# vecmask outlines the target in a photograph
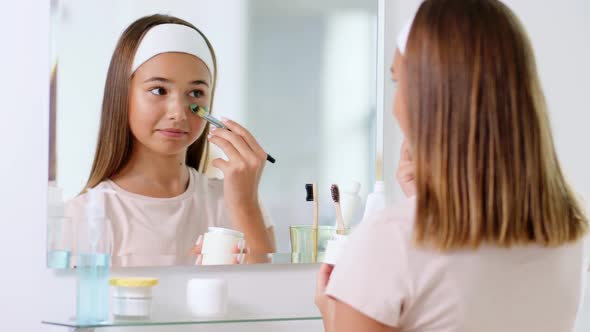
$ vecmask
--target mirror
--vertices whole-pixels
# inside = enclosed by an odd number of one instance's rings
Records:
[[[276,159],[276,163],[265,163],[258,189],[262,216],[266,230],[274,239],[273,254],[251,251],[244,262],[310,262],[293,249],[292,239],[295,225],[311,225],[314,220],[314,205],[306,200],[305,183],[318,183],[319,224],[327,227],[335,225],[336,215],[329,186],[336,182],[344,195],[360,186],[358,196],[363,197],[372,187],[375,177],[377,26],[378,0],[283,1],[277,0],[224,1],[189,0],[153,1],[57,0],[52,2],[51,34],[52,73],[51,78],[48,245],[48,267],[64,268],[74,266],[74,254],[80,245],[80,233],[103,234],[114,265],[131,266],[194,264],[202,257],[191,251],[199,236],[211,231],[207,226],[219,226],[239,230],[224,205],[223,189],[223,172],[211,164],[216,157],[228,158],[221,149],[211,143],[206,172],[186,171],[186,191],[175,196],[153,197],[128,190],[126,182],[117,177],[122,168],[103,181],[109,183],[107,192],[97,194],[96,203],[105,207],[105,224],[88,226],[88,205],[90,194],[84,190],[90,176],[97,147],[105,86],[116,83],[106,80],[109,64],[119,38],[125,29],[141,17],[161,13],[177,17],[191,23],[202,32],[214,50],[216,61],[214,101],[211,105],[212,115],[232,119],[250,131],[261,147]],[[356,204],[356,209],[346,209],[348,226],[353,227],[362,217],[362,204]],[[180,202],[187,197],[206,197],[190,209]],[[209,188],[208,195],[189,192],[193,185]],[[247,233],[245,248],[256,247],[255,239]],[[211,264],[234,263],[236,259],[227,257]],[[162,208],[157,206],[175,200],[177,204]],[[187,111],[183,116],[196,116]]]

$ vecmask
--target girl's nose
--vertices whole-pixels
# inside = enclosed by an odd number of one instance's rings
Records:
[[[172,120],[181,121],[186,120],[187,116],[187,111],[189,110],[189,106],[188,102],[181,97],[176,97],[169,103],[168,107],[167,116]]]

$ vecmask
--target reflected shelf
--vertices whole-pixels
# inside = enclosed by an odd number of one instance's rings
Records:
[[[240,265],[263,264],[273,264],[277,265],[290,264],[307,264],[322,263],[324,254],[323,249],[317,252],[317,256],[314,260],[312,252],[290,253],[254,254],[228,254],[220,262],[216,256],[217,261],[206,258],[206,255],[181,256],[169,255],[147,256],[149,255],[139,256],[123,256],[111,257],[111,268],[128,267],[154,267],[177,266],[207,266]],[[56,259],[49,258],[49,255],[47,261],[47,267],[56,270],[75,268],[75,260],[71,258],[66,262],[55,263]]]
[[[153,326],[195,325],[200,324],[220,324],[243,323],[273,322],[290,321],[300,321],[321,320],[321,316],[278,317],[278,315],[274,317],[261,317],[260,315],[246,314],[236,315],[212,318],[183,316],[166,318],[154,316],[149,319],[138,319],[132,320],[114,319],[99,323],[81,324],[76,321],[75,318],[50,320],[43,320],[42,324],[71,328],[77,330],[84,330],[100,328],[115,327]]]

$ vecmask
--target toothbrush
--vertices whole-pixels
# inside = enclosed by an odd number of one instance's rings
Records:
[[[317,182],[312,184],[305,184],[306,194],[306,201],[313,201],[314,205],[314,220],[312,228],[312,239],[313,243],[312,248],[312,261],[315,262],[317,261],[318,241],[318,235],[319,213],[319,207],[317,191]]]
[[[211,124],[218,128],[221,128],[229,130],[223,123],[211,115],[206,107],[203,107],[196,104],[191,104],[189,107],[192,113],[195,114],[209,122]],[[274,164],[276,160],[269,154],[267,152],[267,156],[266,160]]]
[[[344,234],[345,230],[345,228],[342,214],[342,210],[340,204],[340,195],[338,185],[334,184],[332,184],[331,189],[331,195],[334,202],[334,206],[336,211],[337,223],[337,228],[336,232],[339,236],[340,235]]]

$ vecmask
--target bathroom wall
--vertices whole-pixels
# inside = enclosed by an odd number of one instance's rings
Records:
[[[2,230],[0,234],[0,256],[2,263],[0,275],[0,330],[11,330],[34,331],[41,330],[39,323],[42,309],[47,303],[43,297],[42,288],[46,274],[44,267],[44,189],[47,178],[46,162],[47,146],[47,107],[49,58],[47,29],[48,25],[49,2],[26,0],[12,3],[3,9],[7,14],[0,24],[1,30],[5,32],[0,35],[2,75],[0,81],[1,115],[3,119],[12,118],[10,125],[4,121],[0,135],[0,209]]]
[[[0,235],[0,255],[2,266],[0,277],[0,331],[65,331],[42,326],[38,323],[51,312],[73,312],[74,285],[72,276],[56,275],[44,268],[45,238],[45,185],[46,181],[48,76],[49,62],[47,29],[50,3],[36,0],[9,1],[4,7],[5,14],[0,23],[0,62],[2,66],[0,85],[2,125],[0,132],[0,217],[2,228]],[[590,88],[589,73],[590,46],[585,35],[590,29],[590,5],[583,0],[575,1],[545,2],[541,8],[530,0],[509,1],[521,17],[531,35],[551,113],[558,150],[565,169],[576,189],[590,198],[590,156],[587,145],[590,140],[590,132],[585,128],[590,119],[585,97]],[[315,266],[250,266],[238,271],[220,268],[199,272],[199,276],[224,275],[232,284],[232,292],[236,307],[241,310],[256,310],[260,312],[305,314],[315,312],[312,302]],[[417,1],[398,1],[388,0],[386,34],[386,59],[391,59],[394,35],[416,5]],[[321,331],[321,322],[288,322],[245,326],[252,331]],[[161,272],[134,269],[133,273],[168,277],[159,292],[162,297],[166,287],[181,287],[184,280],[195,272],[184,270],[168,270]],[[385,132],[386,141],[393,143],[399,142],[398,130],[391,121],[390,115],[386,112],[385,117],[390,129]],[[385,150],[386,169],[392,170],[396,162],[397,150],[387,146]],[[586,303],[579,332],[590,330],[590,305]],[[235,329],[236,325],[227,326],[217,325],[190,329],[195,330],[221,331]],[[174,297],[181,303],[181,292],[173,291],[167,296]],[[385,106],[391,105],[391,95],[388,91],[385,96]],[[149,330],[166,331],[170,328],[155,328]]]

